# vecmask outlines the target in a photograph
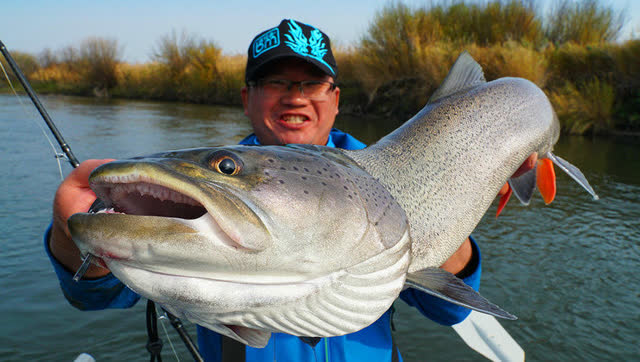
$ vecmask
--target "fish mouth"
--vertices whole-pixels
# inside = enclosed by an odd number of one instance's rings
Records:
[[[98,213],[109,213],[145,216],[165,217],[190,220],[197,219],[208,213],[204,205],[192,197],[168,187],[154,182],[149,178],[137,175],[128,176],[104,176],[98,181],[91,182],[91,187],[102,202],[93,212]]]
[[[197,227],[192,223],[199,219],[201,225],[208,225],[213,228],[213,220],[203,204],[192,197],[167,186],[160,184],[151,177],[135,174],[125,175],[102,175],[90,181],[90,186],[98,198],[89,211],[95,218],[99,215],[110,214],[120,217],[155,217],[162,218],[171,223],[175,221],[179,222],[186,226]],[[84,250],[84,254],[91,253],[94,257],[93,263],[103,267],[108,268],[106,260],[115,260],[123,262],[131,257],[128,253],[108,252],[105,247],[92,250]]]
[[[109,260],[163,272],[177,272],[177,265],[189,264],[194,260],[203,260],[202,248],[211,248],[217,257],[224,259],[223,255],[238,253],[253,253],[267,248],[271,242],[271,238],[263,222],[263,214],[229,185],[215,180],[215,175],[210,177],[204,168],[185,162],[175,162],[137,161],[118,161],[100,166],[90,176],[89,184],[98,199],[89,212],[74,214],[67,221],[73,240],[83,255],[90,254],[105,260],[110,269]],[[175,254],[181,255],[170,267],[166,262]],[[163,260],[160,266],[156,260]]]

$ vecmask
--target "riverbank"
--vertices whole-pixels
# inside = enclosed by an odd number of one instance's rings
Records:
[[[341,112],[353,115],[374,115],[403,121],[420,110],[441,82],[459,54],[466,49],[482,65],[487,80],[510,76],[529,79],[545,91],[556,109],[564,133],[573,134],[607,134],[619,132],[640,132],[640,39],[634,39],[621,43],[615,42],[616,13],[594,0],[581,3],[559,0],[559,10],[544,17],[536,12],[533,2],[495,1],[476,6],[460,1],[420,8],[411,8],[400,3],[387,6],[379,12],[358,44],[334,49],[340,72]],[[77,47],[69,47],[57,52],[45,51],[38,57],[27,54],[17,54],[16,59],[39,93],[46,93],[228,105],[241,105],[239,91],[244,85],[244,69],[247,58],[243,55],[225,55],[214,43],[192,35],[173,32],[160,40],[150,63],[130,64],[119,61],[116,41],[91,37]]]

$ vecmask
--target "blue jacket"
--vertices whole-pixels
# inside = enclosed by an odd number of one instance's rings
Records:
[[[357,332],[342,336],[322,338],[314,348],[304,343],[297,337],[281,333],[273,333],[268,345],[262,349],[246,347],[246,361],[307,361],[311,362],[322,361],[391,361],[394,345],[391,332],[392,308],[371,325]],[[90,280],[83,279],[77,283],[72,281],[73,274],[55,259],[51,253],[48,245],[50,226],[44,237],[46,251],[50,258],[60,282],[62,291],[69,302],[74,306],[82,310],[96,310],[108,308],[127,308],[132,306],[140,299],[139,295],[129,289],[111,274],[98,279]],[[400,298],[410,305],[417,308],[422,314],[436,322],[445,325],[452,325],[460,322],[469,314],[470,310],[457,306],[414,289],[410,288],[400,293]],[[221,361],[221,335],[203,327],[198,326],[198,343],[200,352],[206,361]],[[363,143],[346,133],[333,128],[326,146],[348,149],[360,149],[366,147]],[[474,250],[474,262],[471,270],[466,270],[462,280],[478,291],[481,272],[481,261],[479,249],[475,241],[471,239]],[[240,144],[259,144],[256,136],[252,134],[241,141]],[[398,353],[399,361],[403,360]]]

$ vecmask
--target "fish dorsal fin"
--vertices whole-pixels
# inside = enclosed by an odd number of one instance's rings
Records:
[[[467,51],[463,51],[457,59],[442,83],[429,99],[428,103],[433,103],[441,99],[462,91],[467,90],[476,86],[486,83],[482,68],[472,57]]]

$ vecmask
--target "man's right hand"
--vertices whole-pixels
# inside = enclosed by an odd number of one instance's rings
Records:
[[[74,272],[79,268],[82,263],[80,252],[76,245],[73,242],[67,225],[67,221],[70,216],[76,213],[83,212],[87,212],[96,198],[95,193],[90,189],[88,179],[91,172],[100,165],[113,161],[113,159],[103,159],[101,160],[88,160],[83,162],[67,176],[57,189],[53,205],[53,223],[49,243],[51,251],[55,258],[69,269]],[[109,270],[99,267],[95,265],[91,265],[84,277],[95,278],[103,276],[109,273]]]

